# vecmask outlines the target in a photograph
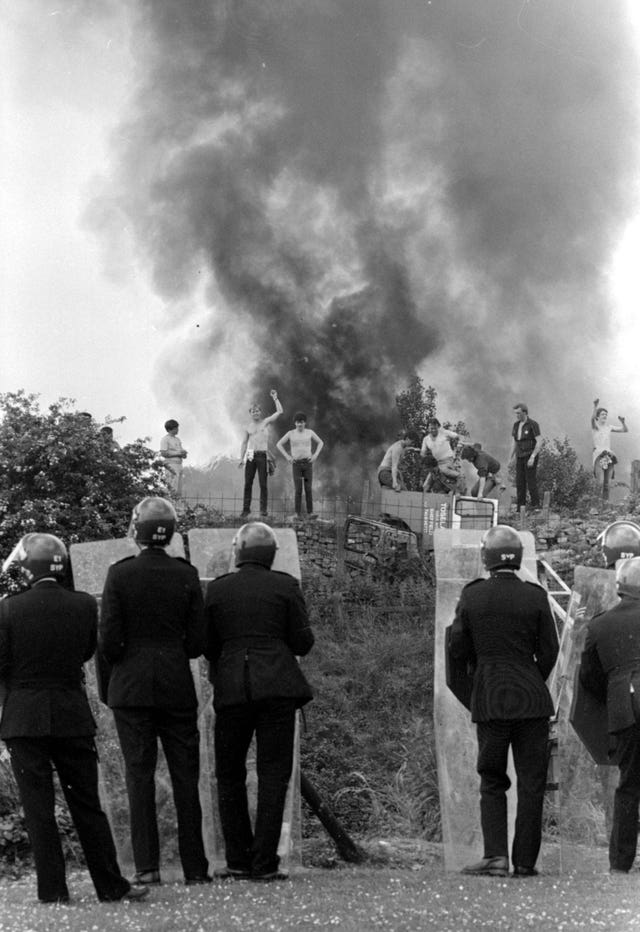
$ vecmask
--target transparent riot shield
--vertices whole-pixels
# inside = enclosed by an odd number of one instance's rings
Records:
[[[99,772],[101,797],[111,825],[120,862],[126,872],[134,869],[130,837],[129,811],[125,780],[125,770],[112,712],[100,699],[95,663],[92,659],[85,667],[87,690],[91,707],[98,726],[96,741],[100,764]],[[136,555],[140,550],[133,540],[129,537],[121,539],[74,544],[69,548],[75,589],[89,592],[100,599],[109,566],[123,558]],[[204,738],[206,731],[204,718],[210,703],[210,688],[200,660],[191,661],[198,700],[198,723],[201,734],[200,749],[200,793],[203,816],[203,838],[208,859],[213,863],[217,847],[212,792],[213,757]],[[169,771],[160,746],[156,775],[156,802],[161,849],[162,876],[167,880],[181,879],[182,875],[178,850],[176,818]],[[176,533],[166,551],[172,556],[185,556],[183,538]]]
[[[197,569],[203,584],[225,573],[235,571],[232,552],[232,542],[237,529],[194,529],[188,532],[189,549],[191,562]],[[278,852],[280,859],[280,870],[286,873],[301,864],[301,845],[300,760],[299,736],[300,716],[298,712],[294,740],[294,763],[287,793]],[[293,529],[274,528],[279,545],[272,569],[286,572],[300,580],[301,576],[296,535]],[[247,761],[247,785],[250,814],[254,819],[257,799],[256,748],[254,740],[250,748]],[[214,836],[216,844],[215,855],[216,866],[223,866],[225,862],[224,842],[220,828],[215,777],[215,769],[211,769],[211,783],[215,824],[217,829]],[[209,759],[214,760],[214,729],[215,714],[210,700],[203,714],[201,729],[202,741],[207,743]],[[211,687],[207,681],[207,690],[209,697]]]
[[[606,730],[606,708],[595,701],[580,685],[578,675],[579,662],[584,646],[587,624],[594,615],[611,607],[618,601],[615,584],[615,570],[576,566],[574,576],[574,582],[561,639],[559,658],[554,672],[555,690],[557,695],[558,775],[558,827],[560,842],[560,871],[601,870],[607,865],[607,846],[611,823],[613,797],[618,777],[617,768],[606,763],[609,740]]]
[[[476,769],[477,749],[476,730],[468,710],[447,685],[447,671],[445,659],[445,639],[447,627],[452,623],[462,588],[473,579],[485,575],[480,558],[480,543],[484,530],[438,529],[434,530],[434,544],[436,575],[436,604],[434,658],[434,719],[445,867],[446,871],[460,871],[464,865],[477,860],[483,855],[483,842],[480,822],[479,779]],[[524,548],[523,565],[536,578],[535,548],[532,533],[520,532]],[[511,761],[509,776],[513,785],[508,794],[508,808],[511,838],[515,819],[515,777]]]

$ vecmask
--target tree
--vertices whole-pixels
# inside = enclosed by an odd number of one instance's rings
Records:
[[[431,386],[425,387],[421,378],[414,374],[409,380],[406,389],[395,397],[402,428],[416,434],[420,443],[427,431],[427,424],[430,418],[437,417],[436,408],[437,390]],[[404,456],[403,475],[409,490],[420,491],[428,470],[417,452],[410,448]],[[441,425],[463,436],[467,436],[468,432],[463,421],[452,422],[447,420]]]
[[[0,394],[0,552],[5,558],[23,534],[35,531],[51,532],[62,538],[66,544],[122,536],[126,534],[133,505],[147,495],[166,495],[166,488],[161,479],[163,468],[142,439],[120,448],[99,434],[97,425],[89,415],[76,411],[71,400],[61,399],[42,414],[36,396],[20,392]]]

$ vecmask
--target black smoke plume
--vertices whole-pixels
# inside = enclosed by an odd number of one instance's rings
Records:
[[[304,409],[329,450],[357,446],[363,451],[392,439],[397,426],[394,398],[416,371],[447,399],[441,417],[463,418],[485,448],[506,447],[513,403],[525,399],[546,432],[571,432],[578,418],[587,422],[611,308],[604,275],[632,206],[629,196],[638,168],[637,56],[624,4],[585,0],[209,0],[148,0],[137,5],[131,40],[139,79],[129,115],[114,140],[115,168],[106,194],[92,205],[91,222],[110,231],[126,224],[163,300],[173,345],[159,364],[158,385],[220,445],[230,442],[229,423],[241,424],[253,396],[269,408],[268,389],[277,387],[286,407],[282,433],[295,410]]]

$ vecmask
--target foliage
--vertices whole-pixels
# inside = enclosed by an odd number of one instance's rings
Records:
[[[415,431],[421,439],[426,433],[428,420],[436,415],[436,405],[437,391],[431,386],[425,387],[421,378],[417,375],[413,375],[409,380],[406,389],[396,396],[396,405],[399,413],[402,429]]]
[[[563,440],[556,438],[552,440],[544,439],[538,458],[537,478],[540,491],[551,492],[551,503],[554,508],[574,508],[580,500],[596,494],[595,480],[590,472],[579,462],[578,455],[566,436]],[[511,478],[515,482],[515,466],[512,462],[509,468]]]
[[[21,392],[0,394],[0,553],[7,554],[24,534],[36,530],[57,534],[68,544],[80,541],[106,539],[125,535],[133,505],[146,495],[167,494],[162,481],[162,465],[156,461],[154,452],[140,439],[121,448],[98,433],[98,426],[90,417],[75,410],[72,401],[63,398],[42,412],[35,396]]]
[[[430,418],[437,417],[437,390],[431,386],[425,387],[421,378],[414,374],[409,380],[406,389],[395,397],[402,428],[415,433],[420,444],[427,431],[427,424]],[[411,448],[404,454],[402,469],[404,481],[409,491],[420,491],[427,474],[427,466],[420,456],[418,451]],[[456,432],[461,436],[469,436],[464,421],[452,422],[446,419],[441,426]]]

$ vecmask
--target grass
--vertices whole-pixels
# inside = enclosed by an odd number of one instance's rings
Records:
[[[433,734],[432,697],[433,588],[426,579],[381,585],[371,580],[345,580],[338,603],[333,592],[314,591],[312,581],[304,584],[317,643],[302,665],[315,690],[316,697],[306,710],[307,729],[301,740],[302,769],[333,809],[347,830],[363,836],[385,832],[436,840],[440,838],[439,807]],[[305,822],[305,833],[314,831],[313,823]]]
[[[232,932],[336,929],[342,932],[366,932],[372,930],[457,932],[484,928],[493,932],[520,932],[529,928],[538,932],[566,932],[579,929],[610,930],[616,932],[639,929],[638,896],[639,875],[581,874],[539,877],[528,880],[469,878],[430,866],[414,870],[347,868],[339,870],[308,870],[294,877],[290,882],[265,886],[217,883],[205,888],[188,888],[174,883],[153,890],[145,904],[98,904],[86,872],[69,877],[73,902],[67,906],[37,904],[33,878],[0,884],[0,932],[132,932],[145,929],[154,932]]]

